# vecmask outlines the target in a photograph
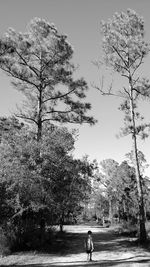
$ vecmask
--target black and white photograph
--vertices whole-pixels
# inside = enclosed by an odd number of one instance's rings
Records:
[[[150,0],[0,0],[0,267],[66,267],[150,267]]]

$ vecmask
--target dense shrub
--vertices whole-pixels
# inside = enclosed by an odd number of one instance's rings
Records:
[[[137,224],[133,224],[133,223],[129,221],[130,222],[124,221],[119,225],[118,229],[119,229],[118,233],[125,236],[133,237],[137,237],[138,233],[138,229]]]
[[[0,254],[1,256],[8,255],[10,252],[10,248],[8,240],[2,228],[0,228]]]

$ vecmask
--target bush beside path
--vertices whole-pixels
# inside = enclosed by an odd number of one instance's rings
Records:
[[[140,246],[134,246],[130,238],[126,237],[117,236],[112,228],[103,228],[98,226],[92,225],[72,225],[64,227],[65,233],[59,241],[62,242],[62,248],[60,252],[51,253],[27,252],[15,253],[7,256],[0,259],[0,267],[6,266],[35,267],[52,267],[59,266],[57,267],[68,266],[68,267],[75,266],[80,267],[85,266],[102,267],[100,266],[109,267],[113,266],[130,267],[128,266],[134,267],[143,266],[150,267],[150,248],[143,248]],[[88,230],[91,230],[93,234],[94,245],[93,260],[92,262],[87,262],[86,258],[87,256],[84,250],[84,241],[86,234]]]

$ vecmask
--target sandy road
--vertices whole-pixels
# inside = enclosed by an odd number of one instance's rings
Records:
[[[32,267],[59,267],[66,266],[70,267],[74,266],[79,267],[87,266],[94,267],[102,266],[107,267],[115,266],[120,267],[135,267],[142,266],[150,267],[150,249],[144,249],[140,247],[135,247],[130,245],[128,238],[117,237],[111,229],[107,228],[103,228],[96,226],[74,225],[76,226],[65,226],[65,230],[67,233],[67,240],[66,238],[67,245],[61,253],[52,254],[30,253],[17,253],[0,259],[0,266],[9,266]],[[86,255],[83,244],[84,243],[84,239],[88,230],[92,230],[93,234],[94,243],[93,262],[86,262]]]

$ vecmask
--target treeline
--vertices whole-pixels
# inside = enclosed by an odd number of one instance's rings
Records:
[[[9,242],[10,247],[14,249],[38,249],[48,244],[52,246],[52,232],[53,226],[59,225],[61,233],[65,224],[81,223],[93,220],[103,225],[110,223],[110,224],[127,222],[129,227],[135,226],[138,233],[138,218],[139,214],[138,203],[138,196],[134,163],[133,150],[126,155],[126,160],[120,164],[112,159],[106,159],[99,163],[95,160],[91,163],[86,156],[81,159],[75,159],[72,155],[76,138],[76,130],[69,130],[65,127],[60,127],[47,123],[43,129],[42,140],[37,140],[37,133],[28,124],[22,123],[14,117],[7,118],[0,118],[0,173],[1,177],[0,182],[0,209],[1,211],[0,224],[4,234]],[[150,185],[149,178],[144,176],[144,171],[147,166],[143,153],[139,151],[138,154],[142,176],[143,194],[145,209],[145,218],[149,219],[150,213]]]
[[[136,181],[136,174],[135,169],[133,163],[133,150],[127,154],[124,161],[120,164],[112,159],[107,159],[102,161],[97,169],[93,179],[93,190],[91,195],[90,202],[86,204],[85,213],[85,218],[88,220],[95,219],[99,224],[104,225],[120,224],[123,228],[128,227],[124,230],[132,231],[133,227],[138,236],[139,232],[138,219],[139,214],[138,203],[138,195]],[[142,177],[141,177],[143,189],[143,194],[145,210],[145,219],[148,221],[150,218],[150,181],[148,177],[144,175],[144,171],[147,166],[145,158],[142,152],[140,151],[138,152]]]
[[[89,162],[87,158],[80,159],[74,159],[71,153],[74,147],[75,137],[75,131],[69,131],[64,127],[60,127],[48,124],[43,128],[43,139],[37,142],[36,132],[33,132],[28,125],[19,122],[16,118],[0,118],[0,132],[1,136],[0,151],[0,209],[1,211],[0,224],[13,247],[25,248],[27,249],[39,247],[49,238],[48,232],[54,224],[59,226],[62,232],[64,223],[75,223],[78,215],[82,213],[84,207],[83,203],[89,200],[91,189],[91,177],[93,174],[94,164]]]

